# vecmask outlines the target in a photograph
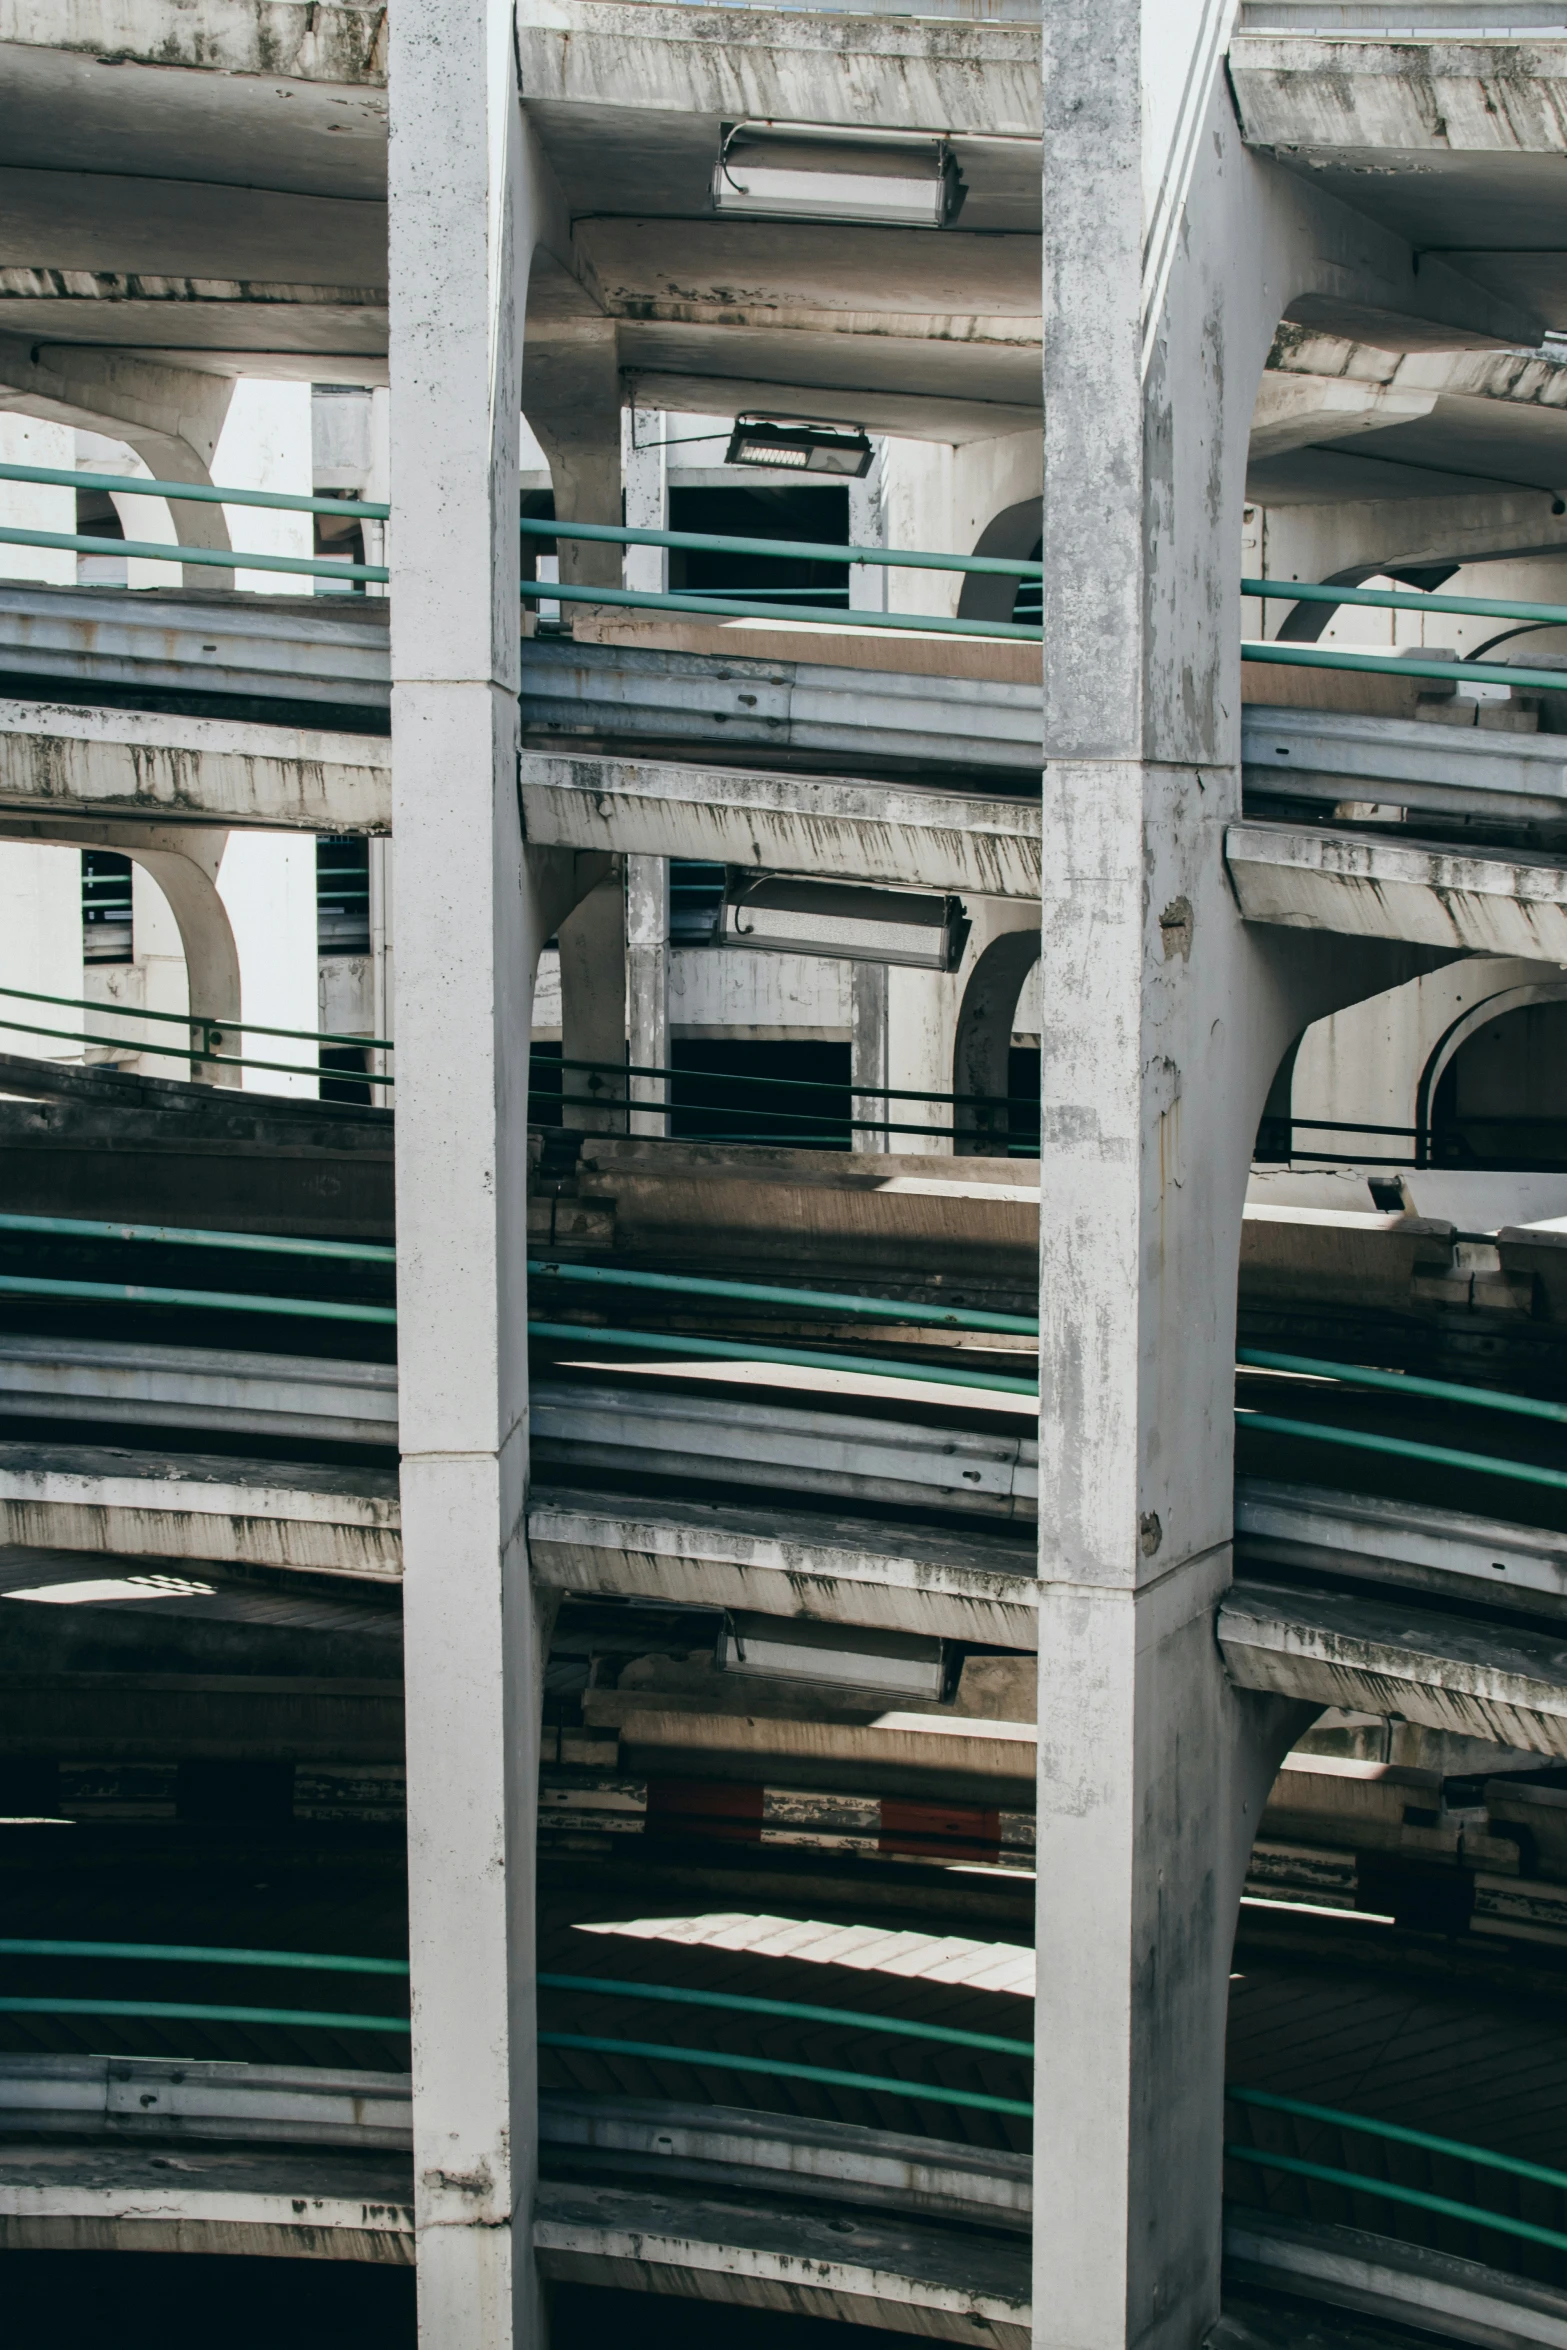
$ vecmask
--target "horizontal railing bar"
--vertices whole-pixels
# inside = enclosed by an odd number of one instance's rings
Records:
[[[144,542],[73,533],[55,533],[26,530],[0,525],[0,544],[4,544],[232,570],[262,570],[382,583],[389,582],[390,574],[386,566],[350,563],[337,559],[298,557],[238,550],[217,550],[160,542]]]
[[[774,1304],[893,1320],[923,1327],[937,1326],[1038,1336],[1038,1318],[987,1311],[920,1306],[885,1298],[678,1274],[635,1271],[557,1261],[528,1260],[527,1271],[531,1275],[619,1287]],[[0,1216],[0,1230],[7,1220]]]
[[[89,1998],[22,1997],[0,1996],[0,2013],[120,2016],[175,2020],[200,2020],[385,2031],[406,2034],[412,2031],[410,2019],[347,2013],[191,2003]]]
[[[1482,617],[1532,619],[1567,624],[1567,606],[1517,600],[1454,596],[1403,589],[1388,590],[1246,578],[1241,581],[1242,597],[1268,601],[1296,601],[1335,605],[1342,604]]]
[[[788,1090],[841,1091],[864,1097],[969,1106],[1020,1108],[1037,1112],[1038,1104],[1033,1098],[935,1092],[877,1086],[852,1078],[841,1083],[827,1083],[819,1079],[786,1079],[761,1073],[682,1069],[667,1066],[566,1058],[545,1054],[545,1049],[535,1042],[530,1052],[549,1068],[591,1073],[741,1083]]]
[[[1456,1402],[1560,1423],[1567,1420],[1567,1404],[1407,1374],[1249,1348],[1237,1348],[1238,1364],[1323,1378],[1395,1393],[1406,1393],[1439,1400]]]
[[[1244,1426],[1269,1432],[1484,1473],[1567,1491],[1567,1473],[1531,1464],[1365,1431],[1259,1413],[1238,1405],[1237,1418]]]
[[[1259,640],[1243,640],[1241,647],[1242,662],[1356,671],[1397,677],[1439,679],[1455,686],[1464,683],[1495,683],[1532,690],[1567,691],[1567,673],[1540,671],[1496,663],[1434,661]]]
[[[211,1229],[153,1226],[0,1212],[0,1231],[30,1232],[66,1238],[121,1240],[333,1259],[395,1264],[396,1250],[390,1245],[322,1239],[283,1237]],[[0,1939],[0,1951],[10,1947]]]
[[[377,1050],[394,1050],[392,1040],[335,1032],[311,1032],[267,1025],[249,1020],[195,1012],[177,1013],[106,1003],[99,999],[71,999],[10,986],[0,986],[0,997],[43,1003],[62,1008],[102,1011],[107,1015],[170,1023],[185,1027],[196,1026],[230,1032],[242,1029],[246,1034],[278,1037],[293,1041],[360,1047]]]
[[[0,464],[0,480],[36,483],[202,503],[256,507],[379,520],[390,519],[390,506],[370,501],[173,482],[119,474],[81,472]]]
[[[1262,2090],[1229,2086],[1224,2093],[1231,2102],[1264,2110],[1276,2111],[1458,2158],[1567,2191],[1567,2173],[1414,2128],[1367,2117]]]
[[[959,1369],[946,1369],[889,1360],[741,1342],[713,1340],[649,1331],[631,1331],[528,1320],[529,1338],[685,1355],[704,1359],[769,1362],[793,1366],[1037,1396],[1038,1381]]]
[[[844,2025],[886,2035],[902,2036],[1032,2060],[1033,2044],[1005,2037],[810,2004],[698,1989],[592,1976],[540,1973],[536,1979],[541,1989],[568,1990],[713,2008],[742,2013]]]
[[[1031,2103],[984,2094],[911,2083],[844,2070],[794,2063],[778,2059],[725,2054],[686,2047],[564,2033],[539,2032],[537,2045],[700,2065],[737,2072],[758,2073],[851,2088],[1029,2118],[1033,2112]]]
[[[555,521],[524,516],[519,524],[523,534],[541,539],[559,538],[671,549],[825,561],[841,565],[948,571],[1043,580],[1043,563],[1040,559],[1004,558],[814,542]]]
[[[394,1077],[320,1068],[317,1062],[283,1063],[246,1056],[220,1054],[194,1045],[109,1035],[98,1032],[68,1032],[46,1027],[39,1023],[0,1018],[0,1029],[62,1041],[81,1043],[122,1051],[199,1062],[204,1065],[250,1069],[376,1085],[394,1086]],[[221,1025],[197,1020],[190,1024],[202,1028]],[[143,1017],[140,1013],[126,1012],[123,1017]]]
[[[408,1976],[409,1961],[361,1956],[199,1945],[104,1942],[16,1937],[0,1939],[0,1956],[37,1955],[114,1958],[188,1963],[223,1964]]]
[[[660,593],[566,583],[524,582],[520,590],[524,600],[573,601],[602,605],[727,617],[780,619],[777,609],[764,603],[688,593]],[[1041,629],[1037,626],[943,616],[810,607],[797,610],[789,617],[839,626],[879,628],[1041,642]],[[801,658],[808,658],[809,639],[804,639]]]
[[[1266,2153],[1262,2150],[1229,2144],[1224,2147],[1225,2157],[1262,2167],[1340,2185],[1366,2194],[1476,2224],[1529,2241],[1567,2251],[1567,2234],[1423,2191],[1373,2179],[1363,2175],[1293,2157]]]
[[[273,1298],[246,1293],[211,1292],[159,1286],[54,1279],[0,1273],[0,1293],[25,1296],[74,1298],[104,1302],[161,1305],[201,1310],[280,1314],[297,1317],[391,1325],[396,1323],[396,1308],[341,1301]]]

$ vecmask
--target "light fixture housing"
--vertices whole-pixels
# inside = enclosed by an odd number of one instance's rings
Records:
[[[951,147],[941,134],[869,133],[769,122],[742,122],[724,126],[712,184],[713,210],[725,215],[937,229],[952,225],[967,192]]]
[[[801,419],[773,419],[750,414],[736,419],[726,455],[726,463],[760,466],[776,472],[804,473],[839,478],[863,478],[869,471],[875,454],[871,439],[859,427]]]
[[[830,1684],[893,1702],[900,1698],[939,1703],[944,1694],[945,1650],[940,1638],[733,1612],[725,1617],[716,1659],[720,1670],[741,1675]]]
[[[959,898],[730,869],[715,941],[721,946],[952,972],[959,965],[971,926]]]

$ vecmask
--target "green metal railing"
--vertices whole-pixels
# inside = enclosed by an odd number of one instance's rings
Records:
[[[1489,683],[1542,691],[1567,691],[1567,673],[1470,660],[1429,661],[1401,653],[1381,654],[1275,640],[1244,640],[1241,654],[1247,662],[1432,678],[1452,683]],[[1513,618],[1551,625],[1567,625],[1567,607],[1525,600],[1451,596],[1406,589],[1371,589],[1242,577],[1241,591],[1244,598],[1267,602],[1345,605],[1484,618]]]
[[[316,1062],[282,1062],[219,1052],[215,1046],[231,1033],[275,1037],[316,1046],[348,1046],[370,1051],[393,1051],[392,1040],[333,1032],[311,1032],[273,1026],[241,1018],[227,1019],[203,1013],[174,1013],[89,999],[71,999],[9,986],[0,986],[0,998],[99,1013],[108,1019],[175,1025],[192,1034],[190,1043],[160,1045],[156,1039],[59,1030],[35,1021],[0,1017],[0,1030],[226,1067],[249,1068],[293,1075],[343,1075],[338,1071],[321,1072]],[[365,1074],[360,1081],[370,1085],[394,1085],[394,1077]]]
[[[1017,1121],[1038,1128],[1039,1104],[1033,1097],[989,1096],[878,1086],[850,1078],[840,1081],[779,1077],[763,1072],[721,1071],[563,1058],[536,1044],[530,1049],[534,1076],[557,1071],[607,1077],[616,1086],[633,1078],[663,1080],[663,1100],[634,1099],[619,1091],[549,1094],[548,1100],[607,1109],[677,1114],[687,1107],[673,1100],[673,1087],[681,1081],[696,1084],[716,1083],[821,1097],[825,1093],[840,1093],[854,1100],[921,1103],[958,1109],[970,1107],[994,1120]],[[997,1142],[1024,1143],[1030,1156],[1038,1146],[1034,1138],[1010,1134],[1003,1126],[929,1124],[833,1115],[831,1141],[850,1131],[975,1140],[990,1131]],[[805,1112],[746,1105],[737,1112],[748,1120],[788,1126]],[[694,1139],[764,1141],[770,1138],[747,1133],[723,1138],[706,1135]],[[719,1113],[706,1104],[690,1105],[689,1114],[707,1119]],[[798,1134],[786,1133],[777,1137],[782,1143],[799,1142]]]
[[[898,1321],[906,1324],[1038,1336],[1038,1318],[980,1310],[927,1306],[848,1293],[693,1276],[622,1270],[553,1260],[529,1260],[528,1273],[584,1283],[787,1306]]]
[[[1557,1422],[1567,1422],[1567,1404],[1400,1372],[1244,1347],[1237,1349],[1237,1362],[1242,1365],[1506,1412]]]
[[[1567,2192],[1567,2173],[1430,2133],[1267,2092],[1231,2086],[1225,2092],[1230,2103],[1312,2121],[1467,2162],[1472,2165]],[[1331,2184],[1480,2226],[1567,2252],[1567,2233],[1446,2197],[1297,2157],[1227,2142],[1224,2152],[1229,2159]]]
[[[51,1996],[0,1996],[0,2014],[90,2015],[170,2021],[189,2020],[381,2031],[406,2035],[412,2029],[408,2018],[359,2013],[194,2002]],[[28,1937],[0,1938],[0,1956],[43,1956],[280,1968],[408,1977],[407,1961],[369,1957],[182,1944],[150,1944]]]

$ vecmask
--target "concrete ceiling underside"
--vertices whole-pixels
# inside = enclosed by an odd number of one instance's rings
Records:
[[[1325,416],[1322,437],[1310,445],[1254,462],[1248,470],[1248,495],[1260,503],[1273,506],[1452,496],[1495,488],[1536,489],[1555,494],[1567,486],[1567,415],[1558,409],[1520,402],[1442,397],[1426,416],[1340,439]]]

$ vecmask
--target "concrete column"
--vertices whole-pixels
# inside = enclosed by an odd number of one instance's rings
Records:
[[[668,466],[664,412],[628,406],[622,412],[622,467],[626,526],[636,528],[662,530],[668,529]],[[668,549],[632,546],[625,549],[624,570],[625,586],[644,592],[664,593],[668,585]]]
[[[615,321],[601,315],[558,264],[543,264],[529,314],[529,344],[524,399],[528,421],[547,457],[553,482],[556,519],[616,525],[622,523],[621,394]],[[564,583],[621,586],[624,550],[616,543],[559,541],[560,580]],[[592,608],[567,604],[563,618]]]
[[[373,836],[368,845],[369,932],[372,973],[371,1002],[372,1033],[378,1037],[395,1041],[395,955],[392,888],[393,850],[390,836]],[[368,1054],[368,1066],[372,1076],[395,1076],[395,1054],[375,1049]],[[380,1106],[390,1106],[395,1096],[378,1088],[371,1098]]]
[[[578,1131],[626,1132],[627,955],[627,910],[624,877],[617,866],[559,926],[562,1060],[613,1066],[562,1070],[563,1124]]]
[[[851,1085],[885,1088],[889,1085],[888,966],[878,963],[856,963],[850,966],[850,1051]],[[894,1115],[883,1093],[854,1093],[851,1115],[859,1121],[887,1120]],[[863,1127],[853,1134],[853,1149],[886,1152],[892,1140],[886,1132]]]
[[[1238,549],[1249,416],[1277,317],[1314,274],[1337,217],[1241,149],[1220,73],[1225,12],[1166,0],[1062,0],[1045,14],[1045,735],[1042,996],[1039,1834],[1035,2340],[1061,2350],[1193,2350],[1218,2314],[1224,2051],[1229,1956],[1246,1856],[1273,1765],[1296,1724],[1228,1686],[1212,1635],[1213,1608],[1230,1575],[1236,1260],[1251,1144],[1273,1069],[1315,1004],[1368,992],[1374,963],[1344,958],[1349,942],[1244,927],[1224,880],[1223,827],[1239,809]]]
[[[669,859],[629,855],[626,860],[626,899],[628,1062],[634,1067],[664,1069],[669,1066],[668,1017],[669,973]],[[631,1110],[628,1123],[631,1134],[665,1136],[669,1127],[667,1108],[668,1080],[634,1076],[629,1079],[629,1101],[655,1106]]]
[[[397,1159],[414,2098],[420,2340],[428,2350],[506,2350],[545,2338],[530,2232],[536,2172],[536,2066],[533,1904],[540,1639],[524,1538],[527,1465],[526,1120],[531,991],[548,920],[520,834],[517,790],[519,649],[518,449],[522,328],[534,235],[527,131],[518,105],[510,0],[428,0],[392,19],[390,55],[391,469],[397,488],[391,647],[397,944]]]
[[[887,545],[887,516],[883,492],[885,443],[877,443],[872,465],[864,478],[848,482],[848,534],[851,545],[882,547]],[[884,566],[851,566],[849,578],[849,603],[852,610],[887,611],[889,582],[894,575]]]

